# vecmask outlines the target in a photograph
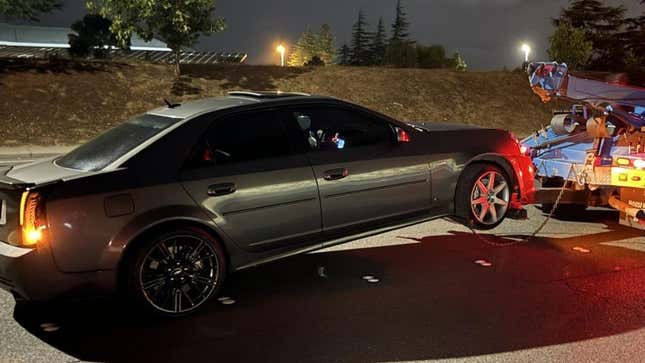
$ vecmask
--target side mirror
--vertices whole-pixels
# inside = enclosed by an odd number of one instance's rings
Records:
[[[399,127],[395,127],[394,129],[396,133],[397,139],[397,143],[407,143],[411,142],[411,138],[408,132],[405,130]]]

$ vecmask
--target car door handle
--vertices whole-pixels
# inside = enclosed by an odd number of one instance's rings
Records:
[[[349,175],[349,173],[348,169],[344,168],[337,168],[339,169],[334,169],[325,171],[324,174],[324,179],[330,181],[343,179]]]
[[[208,187],[208,195],[211,196],[220,196],[234,193],[236,191],[236,187],[234,183],[223,183],[219,184],[215,184]]]

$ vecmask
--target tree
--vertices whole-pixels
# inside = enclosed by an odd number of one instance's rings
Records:
[[[416,46],[417,52],[417,63],[418,67],[423,68],[442,68],[447,65],[449,59],[446,59],[444,47],[439,45],[427,46],[419,45]]]
[[[465,61],[459,52],[456,52],[453,57],[453,62],[455,71],[460,71],[465,72],[467,69],[467,65]]]
[[[386,38],[386,32],[382,16],[378,22],[376,30],[372,39],[370,47],[370,51],[372,55],[372,63],[375,65],[383,65],[385,61],[386,49],[387,49]]]
[[[403,6],[401,0],[397,0],[396,13],[394,22],[392,25],[392,36],[389,43],[401,42],[405,42],[409,41],[409,28],[410,24],[407,19],[407,15]]]
[[[365,66],[371,64],[371,55],[369,47],[371,35],[366,30],[367,24],[362,10],[359,10],[357,22],[354,24],[352,37],[350,57],[350,65]]]
[[[11,18],[22,19],[34,21],[38,21],[38,15],[44,13],[48,13],[54,10],[62,8],[62,0],[0,0],[0,16]]]
[[[619,35],[625,23],[626,8],[622,6],[609,6],[598,0],[572,0],[569,7],[562,10],[560,16],[552,21],[557,28],[562,23],[568,23],[573,27],[583,31],[586,39],[592,42],[593,50],[588,63],[590,69],[609,71],[620,71],[624,69],[626,55],[624,46],[619,39]]]
[[[88,0],[87,4],[90,12],[96,12],[112,21],[111,30],[115,35],[120,45],[125,46],[133,33],[137,33],[141,38],[147,41],[157,38],[165,42],[174,53],[175,72],[178,77],[180,73],[180,55],[182,47],[188,47],[194,44],[200,36],[222,31],[226,28],[224,20],[213,16],[215,9],[215,0],[187,0],[183,1],[169,0],[159,0],[155,1],[145,0]]]
[[[553,35],[549,37],[550,47],[547,51],[551,59],[558,62],[563,62],[573,69],[583,69],[587,64],[592,54],[593,48],[593,43],[587,39],[585,33],[582,29],[576,28],[566,22],[560,22]]]
[[[315,55],[315,51],[317,40],[316,36],[308,27],[301,35],[294,47],[287,62],[289,66],[303,66]]]
[[[68,34],[70,44],[69,53],[75,57],[86,57],[91,55],[97,58],[102,58],[106,56],[107,52],[106,47],[112,47],[118,44],[116,36],[110,31],[111,21],[97,14],[87,14],[80,20],[72,24],[71,28],[77,34]]]
[[[417,47],[409,42],[400,41],[396,41],[390,43],[387,48],[386,53],[385,63],[392,66],[403,68],[412,68],[417,67],[418,56],[417,53]]]
[[[626,30],[621,34],[625,47],[629,53],[628,57],[627,66],[629,68],[645,68],[645,15],[639,16],[641,17],[631,18],[626,20]]]
[[[336,56],[335,40],[333,35],[331,31],[331,27],[327,24],[323,24],[318,35],[317,40],[317,44],[315,54],[314,56],[318,56],[324,64],[331,64]]]
[[[310,64],[313,58],[318,58],[315,65],[326,64],[331,64],[336,56],[335,41],[329,25],[323,24],[320,29],[319,33],[315,33],[308,28],[303,33],[296,43],[288,61],[288,66],[301,66]]]
[[[350,61],[351,51],[348,45],[344,44],[340,49],[338,53],[339,55],[338,64],[343,65],[349,65]]]
[[[305,66],[324,66],[326,63],[317,55],[315,55],[309,60],[305,63]]]

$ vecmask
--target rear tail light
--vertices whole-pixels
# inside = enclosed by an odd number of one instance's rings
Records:
[[[644,169],[645,167],[645,160],[639,159],[637,159],[633,161],[633,164],[635,168]]]
[[[620,158],[620,157],[615,160],[615,161],[617,165],[622,166],[631,166],[632,163],[630,159],[626,158]]]
[[[47,225],[44,207],[44,200],[41,194],[37,192],[24,191],[22,195],[20,206],[20,222],[22,230],[22,245],[27,246],[35,246],[44,239],[44,235]]]

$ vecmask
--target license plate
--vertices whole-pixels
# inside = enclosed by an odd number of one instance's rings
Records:
[[[6,223],[6,211],[7,213],[6,206],[6,200],[1,200],[0,203],[0,225],[5,225]]]

